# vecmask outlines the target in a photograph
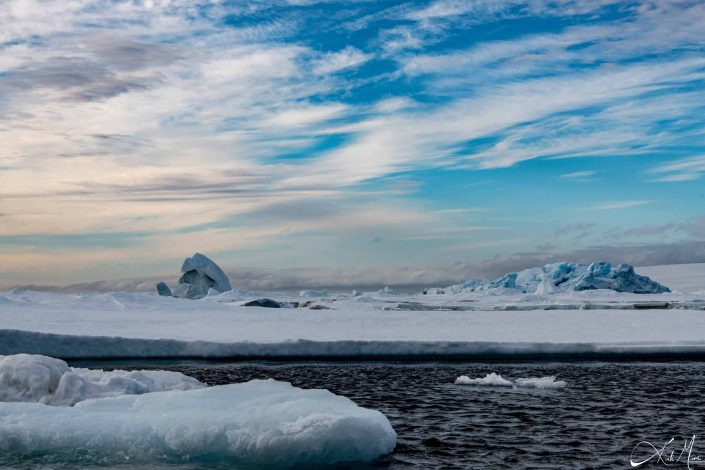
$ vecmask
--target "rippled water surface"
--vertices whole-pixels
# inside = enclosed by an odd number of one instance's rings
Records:
[[[266,378],[287,381],[302,388],[324,388],[348,397],[363,406],[380,410],[388,416],[398,435],[398,444],[394,453],[371,465],[353,468],[449,468],[629,468],[630,453],[639,441],[647,440],[660,447],[671,438],[676,438],[670,447],[678,458],[685,439],[696,438],[691,456],[702,455],[705,461],[705,362],[681,363],[557,363],[553,364],[457,363],[419,364],[370,363],[243,364],[169,363],[147,366],[143,364],[115,365],[121,368],[158,368],[179,371],[212,385]],[[554,375],[568,384],[564,389],[533,389],[453,385],[456,376],[482,377],[494,371],[509,379]],[[645,458],[654,451],[643,445],[634,458]],[[684,464],[672,463],[670,468],[687,468]],[[663,468],[661,463],[641,468]]]

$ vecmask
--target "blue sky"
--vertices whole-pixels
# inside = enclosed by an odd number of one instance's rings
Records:
[[[642,264],[705,261],[705,6],[702,2],[546,1],[297,1],[283,2],[107,1],[71,2],[20,0],[7,2],[0,13],[0,247],[6,266],[0,284],[64,284],[99,279],[136,278],[175,272],[183,257],[202,250],[241,278],[244,286],[276,287],[287,284],[430,283],[488,275],[554,260],[585,261],[598,258]]]

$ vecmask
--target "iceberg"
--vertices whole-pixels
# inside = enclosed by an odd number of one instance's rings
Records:
[[[303,290],[299,292],[299,296],[305,298],[319,298],[328,297],[329,293],[325,290]]]
[[[7,356],[0,356],[0,402],[32,402],[60,406],[72,406],[79,402],[89,399],[100,398],[130,394],[140,394],[158,391],[173,390],[189,390],[206,386],[193,378],[177,372],[163,371],[128,371],[120,370],[106,371],[70,367],[62,360],[40,355],[18,354]]]
[[[205,255],[197,252],[191,258],[186,258],[181,267],[181,276],[176,287],[172,290],[163,282],[158,283],[156,287],[159,295],[166,296],[172,296],[181,298],[198,299],[203,297],[217,295],[224,292],[232,290],[229,278],[227,276],[218,265]]]
[[[378,411],[362,408],[350,400],[325,390],[304,390],[269,379],[180,391],[167,391],[80,401],[71,407],[48,406],[41,403],[0,403],[0,460],[34,456],[44,462],[75,464],[76,459],[101,466],[127,463],[134,465],[162,462],[220,462],[229,464],[266,465],[271,468],[371,461],[392,451],[396,444],[396,434],[385,416]]]
[[[393,296],[397,295],[397,293],[389,287],[385,285],[385,287],[381,289],[376,292],[376,295],[381,296]]]
[[[461,284],[452,285],[442,289],[436,288],[427,289],[426,292],[436,294],[444,293],[487,292],[509,292],[534,293],[542,295],[564,292],[604,289],[627,293],[642,294],[657,294],[670,292],[669,288],[645,276],[637,275],[632,265],[624,263],[614,267],[608,262],[596,262],[588,265],[575,263],[560,262],[507,274],[499,278],[487,281],[469,280]]]

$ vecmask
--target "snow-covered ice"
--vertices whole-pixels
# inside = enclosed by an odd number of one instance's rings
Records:
[[[0,356],[0,402],[35,402],[50,405],[73,405],[83,400],[131,394],[140,394],[158,391],[177,390],[189,390],[203,387],[205,385],[193,378],[177,372],[163,371],[127,371],[119,370],[107,371],[69,367],[66,362],[55,358],[38,355],[19,354],[7,356]]]
[[[668,287],[675,291],[682,292],[697,292],[705,294],[705,263],[693,263],[691,264],[668,265],[641,267],[637,268],[639,272]]]
[[[324,290],[303,290],[299,292],[299,296],[305,298],[321,298],[329,296],[328,292]]]
[[[684,269],[692,275],[673,284],[675,292],[656,294],[634,294],[603,290],[560,292],[550,294],[511,292],[464,292],[442,295],[367,293],[359,295],[333,294],[303,302],[297,293],[230,291],[195,301],[140,293],[119,293],[74,295],[16,290],[0,294],[0,354],[32,353],[64,358],[127,357],[320,357],[437,356],[550,355],[570,353],[576,355],[676,353],[705,353],[705,269],[677,266],[661,270],[658,278],[678,279],[676,272]],[[271,309],[244,307],[244,303],[266,297],[296,308]],[[311,310],[319,305],[329,310]]]
[[[495,386],[512,387],[513,383],[510,381],[505,379],[500,375],[493,372],[481,378],[476,378],[472,379],[467,376],[460,376],[455,380],[455,384],[462,385],[472,385],[491,386]]]
[[[4,457],[35,455],[50,455],[55,462],[75,463],[78,449],[94,463],[107,464],[151,462],[158,461],[223,460],[254,464],[265,464],[275,468],[285,466],[323,464],[352,461],[370,461],[393,450],[396,443],[396,435],[387,418],[380,412],[359,407],[348,399],[325,390],[302,390],[287,383],[270,380],[255,380],[248,383],[225,385],[182,391],[169,391],[86,400],[77,403],[72,407],[56,407],[38,403],[0,402],[0,454]]]
[[[576,298],[555,297],[550,302],[532,295],[526,298],[493,297],[494,302],[464,298],[445,298],[430,302],[427,296],[401,296],[365,299],[345,298],[316,301],[332,310],[312,310],[308,308],[266,309],[241,306],[244,301],[221,301],[216,297],[195,301],[144,294],[101,294],[80,296],[19,291],[0,295],[0,354],[31,353],[66,358],[127,357],[189,357],[384,356],[542,354],[570,353],[577,354],[680,352],[705,352],[705,312],[695,296],[690,300],[692,308],[662,308],[670,302],[681,302],[686,296],[671,294],[649,297],[646,310],[634,309],[635,301],[627,296]],[[453,310],[456,308],[475,308],[479,310]]]

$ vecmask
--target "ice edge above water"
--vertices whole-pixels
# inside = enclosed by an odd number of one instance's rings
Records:
[[[245,342],[222,343],[202,341],[183,341],[164,339],[146,339],[114,337],[65,335],[12,330],[0,330],[0,353],[5,355],[21,353],[38,354],[67,359],[132,358],[319,358],[458,357],[521,356],[539,357],[572,356],[594,357],[616,355],[636,356],[663,355],[705,355],[705,341],[660,342],[588,343],[441,341],[370,341],[366,340],[318,341],[305,340],[265,343]]]

